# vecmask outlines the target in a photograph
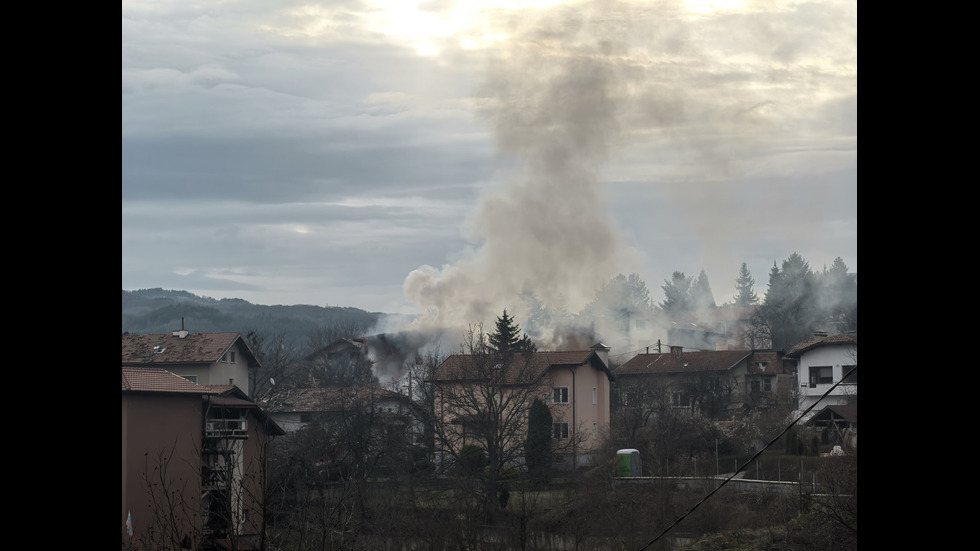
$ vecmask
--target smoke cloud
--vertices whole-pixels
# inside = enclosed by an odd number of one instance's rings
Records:
[[[844,123],[826,142],[818,142],[815,131],[838,120],[824,115],[856,102],[854,43],[838,26],[855,22],[852,5],[828,2],[818,18],[807,6],[780,7],[742,2],[734,9],[701,14],[688,2],[633,2],[595,1],[522,12],[505,39],[489,50],[481,96],[482,114],[494,133],[498,152],[513,167],[487,190],[468,222],[471,247],[450,265],[418,267],[404,280],[404,296],[423,312],[414,327],[463,327],[476,323],[491,323],[505,308],[527,327],[520,294],[530,292],[548,308],[579,313],[603,283],[619,273],[639,273],[655,286],[663,279],[650,276],[649,263],[656,263],[657,241],[691,249],[694,265],[659,267],[654,273],[707,270],[718,289],[727,289],[745,259],[739,240],[766,228],[746,224],[745,213],[765,208],[768,216],[791,216],[785,208],[743,203],[740,188],[730,183],[776,186],[765,196],[784,198],[795,191],[773,183],[801,172],[842,170],[853,154],[854,128]],[[636,236],[621,236],[607,200],[607,185],[657,186],[661,204],[623,205],[616,215],[651,220],[639,253]],[[840,200],[824,192],[824,201]]]
[[[499,181],[499,188],[487,193],[472,217],[469,237],[477,247],[465,258],[440,268],[423,266],[409,274],[404,284],[405,296],[425,313],[415,324],[448,327],[493,321],[505,307],[521,321],[525,317],[518,295],[531,291],[545,306],[579,311],[602,283],[627,266],[632,252],[624,246],[610,216],[598,172],[621,136],[618,115],[628,89],[621,60],[624,47],[613,38],[622,35],[621,22],[594,18],[579,10],[553,10],[524,28],[491,56],[486,79],[483,114],[493,129],[500,154],[514,160],[514,171]]]

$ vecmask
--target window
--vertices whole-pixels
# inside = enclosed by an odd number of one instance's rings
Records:
[[[198,377],[195,375],[184,375],[183,378],[193,383],[197,383]]]
[[[556,423],[553,423],[553,437],[556,439],[565,439],[569,438],[568,426],[568,422],[560,422]]]
[[[748,377],[748,384],[750,392],[754,393],[763,392],[772,392],[772,382],[773,378],[768,376]]]
[[[845,384],[857,384],[857,372],[856,365],[843,365],[842,368],[842,377],[848,374],[847,373],[853,369],[851,375],[846,377],[843,382]]]
[[[236,355],[234,351],[230,351],[223,355],[220,362],[227,363],[236,363]]]
[[[637,319],[639,320],[636,320],[636,329],[645,329],[646,325],[646,320],[641,319]]]
[[[689,394],[682,392],[672,392],[672,407],[690,407],[690,403]]]
[[[553,387],[553,403],[568,403],[568,387]]]
[[[598,436],[598,424],[597,422],[593,422],[592,430],[592,434],[593,438],[597,438]]]
[[[595,406],[598,402],[598,396],[597,387],[593,387],[592,398],[592,402]]]
[[[229,383],[227,384],[231,385],[234,385],[234,380],[233,378],[229,378]]]
[[[809,368],[809,383],[811,388],[813,388],[818,384],[829,384],[833,383],[833,371],[831,366],[813,366]]]

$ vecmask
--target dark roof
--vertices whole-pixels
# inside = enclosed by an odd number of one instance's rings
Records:
[[[203,386],[215,394],[203,397],[209,403],[223,406],[248,409],[252,411],[258,419],[265,427],[268,433],[273,436],[280,436],[286,434],[285,430],[280,427],[269,415],[265,410],[247,396],[243,390],[234,385],[205,385]]]
[[[587,350],[561,351],[537,351],[531,355],[525,369],[524,356],[520,354],[514,355],[506,365],[500,364],[500,368],[511,376],[511,383],[528,383],[541,377],[551,368],[580,366],[588,364],[597,369],[605,372],[610,380],[615,380],[615,377],[593,349]],[[477,356],[468,354],[455,354],[446,358],[435,370],[429,380],[433,382],[447,382],[479,378],[471,374],[479,373]]]
[[[828,422],[833,418],[838,420],[842,419],[854,425],[857,424],[857,405],[831,405],[825,407],[810,418],[806,423],[808,425],[820,424]]]
[[[197,364],[209,364],[219,361],[224,353],[237,343],[241,345],[242,350],[249,367],[258,367],[257,358],[239,332],[192,333],[174,332],[187,334],[183,338],[176,334],[135,334],[123,333],[122,338],[122,365],[131,366],[159,366]]]
[[[384,389],[373,387],[311,387],[288,389],[276,395],[266,407],[270,412],[281,413],[343,411],[352,407],[363,406],[383,400],[395,400],[405,402],[406,405],[411,405],[407,396]]]
[[[649,354],[638,354],[615,370],[616,375],[693,372],[716,371],[723,371],[728,370],[736,366],[753,355],[753,350],[727,350],[723,351],[686,351]],[[761,359],[757,361],[768,361],[767,368],[759,373],[778,373],[777,358],[775,353],[771,353],[772,359]]]
[[[143,392],[185,394],[214,394],[214,391],[160,368],[148,368],[122,367],[122,392]]]
[[[832,335],[817,335],[806,341],[796,344],[787,351],[786,357],[797,358],[807,351],[811,350],[820,346],[857,344],[857,332],[844,333]]]

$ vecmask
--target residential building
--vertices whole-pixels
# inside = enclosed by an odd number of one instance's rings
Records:
[[[553,419],[552,432],[559,458],[566,467],[587,465],[593,460],[592,453],[608,430],[610,418],[609,385],[616,379],[609,368],[609,346],[599,343],[586,350],[556,351],[538,351],[528,355],[516,354],[500,362],[493,354],[485,357],[467,354],[452,354],[436,368],[429,380],[434,388],[435,415],[442,427],[456,427],[443,432],[437,440],[436,463],[444,465],[449,454],[447,447],[458,451],[465,443],[486,446],[487,434],[497,432],[501,438],[514,442],[523,442],[526,435],[529,408],[534,398],[539,398],[549,406]],[[489,431],[479,423],[498,423]],[[522,463],[523,457],[513,457],[515,463]]]
[[[685,351],[682,346],[670,346],[668,352],[638,354],[614,371],[617,378],[616,406],[621,407],[650,407],[669,404],[673,408],[716,419],[727,418],[730,412],[748,408],[769,408],[785,402],[793,389],[793,376],[783,361],[783,353],[773,350],[710,350]]]
[[[351,457],[358,457],[364,464],[358,472],[367,473],[381,469],[407,469],[418,454],[425,457],[424,432],[424,418],[408,396],[376,387],[306,387],[284,389],[277,393],[264,406],[273,420],[288,434],[297,433],[306,429],[320,431],[312,440],[318,440],[323,449],[318,458],[323,468],[339,469]],[[350,442],[356,442],[360,448],[352,450]]]
[[[122,515],[123,538],[146,548],[180,546],[193,549],[203,545],[234,545],[239,549],[247,549],[246,542],[255,539],[261,530],[264,507],[264,475],[265,447],[273,436],[283,435],[283,431],[235,385],[199,385],[163,369],[122,366]]]
[[[235,385],[250,397],[251,379],[257,375],[260,365],[254,353],[239,332],[223,332],[193,333],[182,329],[171,334],[122,334],[122,367],[137,367],[160,368],[202,385]]]
[[[810,339],[793,346],[786,354],[786,359],[795,363],[798,374],[799,396],[798,408],[805,422],[816,411],[826,406],[848,405],[856,404],[857,394],[857,331],[830,335],[825,332],[818,332]]]

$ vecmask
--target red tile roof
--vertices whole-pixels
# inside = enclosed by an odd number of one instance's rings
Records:
[[[171,334],[122,334],[122,364],[133,366],[184,364],[204,363],[209,364],[219,361],[224,353],[235,343],[240,340],[244,348],[251,357],[247,358],[250,365],[255,363],[254,356],[239,332],[214,332],[210,333],[188,333],[184,338]]]
[[[215,392],[163,369],[153,368],[122,367],[122,392],[159,392],[189,394],[215,394]]]
[[[720,371],[731,369],[754,353],[750,350],[727,350],[723,351],[681,351],[678,355],[673,352],[649,354],[640,354],[632,358],[614,371],[616,375],[687,372]],[[776,356],[773,352],[771,360],[760,358],[760,361],[769,361],[766,370],[778,371],[775,362]]]

